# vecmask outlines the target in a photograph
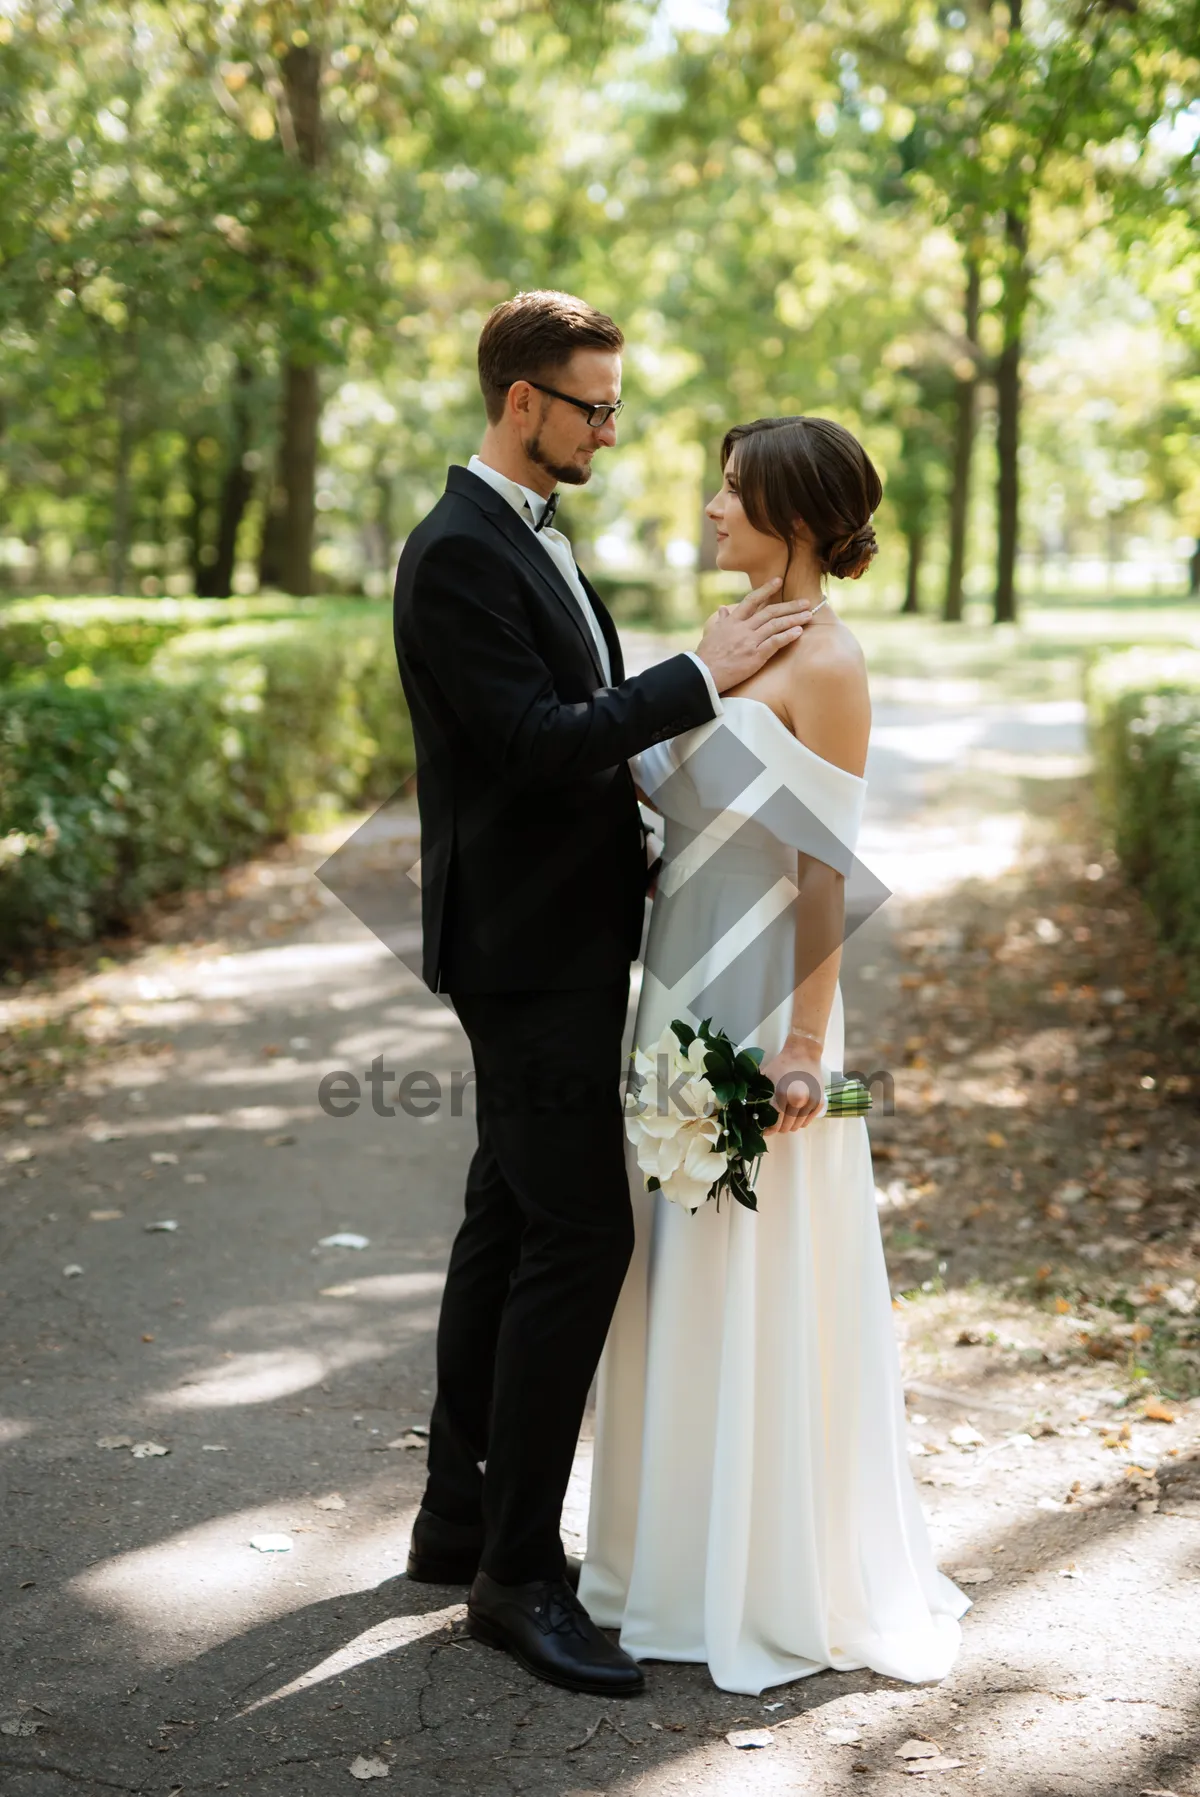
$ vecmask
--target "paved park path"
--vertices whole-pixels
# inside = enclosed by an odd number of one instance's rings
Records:
[[[172,914],[126,955],[8,996],[0,1020],[41,1032],[43,1084],[8,1098],[0,1129],[0,1538],[4,1624],[0,1648],[0,1790],[8,1797],[116,1792],[324,1797],[378,1776],[397,1797],[620,1794],[901,1793],[913,1782],[989,1797],[1133,1797],[1146,1790],[1200,1791],[1194,1680],[1200,1588],[1200,1515],[1065,1505],[1074,1481],[1104,1494],[1122,1474],[1100,1442],[1104,1369],[1060,1376],[1023,1362],[989,1381],[919,1340],[907,1350],[914,1445],[941,1563],[980,1570],[958,1667],[941,1687],[912,1688],[869,1674],[823,1674],[756,1699],[714,1692],[703,1667],[653,1666],[646,1698],[622,1705],[552,1690],[462,1636],[462,1591],[407,1585],[407,1532],[422,1483],[438,1298],[474,1129],[450,1095],[469,1064],[455,1018],[354,915],[393,915],[401,956],[415,941],[413,808],[402,806],[362,836],[341,879],[353,911],[312,876],[339,838],[288,845]],[[850,1065],[883,1065],[905,1003],[895,939],[911,909],[1017,864],[1041,792],[1058,793],[1084,768],[1081,709],[1071,697],[987,701],[978,686],[908,675],[880,680],[863,857],[897,894],[847,949]],[[376,1056],[409,1086],[410,1110],[378,1115],[364,1073]],[[351,1116],[327,1115],[318,1084],[339,1069],[355,1074],[362,1096]],[[1195,1453],[1200,1417],[1186,1406],[1170,1429],[1176,1454]],[[579,1538],[587,1504],[584,1442],[566,1525]],[[1164,1430],[1138,1423],[1131,1450],[1163,1452]],[[770,1746],[738,1750],[727,1733],[766,1728]],[[414,1115],[433,1078],[442,1100],[429,1116]],[[663,651],[631,634],[635,666]],[[903,1105],[880,1138],[899,1139]]]

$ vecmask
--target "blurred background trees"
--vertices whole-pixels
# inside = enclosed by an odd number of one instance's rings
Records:
[[[1020,589],[1100,586],[1179,589],[1200,524],[1197,0],[1015,1],[932,6],[927,0],[661,0],[0,0],[0,590],[222,595],[255,591],[385,593],[402,537],[440,491],[446,462],[468,456],[480,430],[473,343],[489,305],[523,286],[567,286],[617,314],[629,336],[624,447],[570,503],[571,535],[609,583],[686,609],[708,552],[701,519],[722,431],[734,420],[793,410],[828,412],[859,432],[886,478],[876,602],[958,618],[972,600],[1011,620]]]

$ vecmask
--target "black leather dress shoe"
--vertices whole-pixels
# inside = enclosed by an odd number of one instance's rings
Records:
[[[479,1526],[450,1523],[422,1507],[414,1521],[407,1563],[407,1576],[410,1581],[450,1585],[472,1583],[478,1571],[484,1531]],[[573,1590],[577,1591],[582,1563],[577,1559],[568,1555],[564,1577]]]
[[[421,1507],[414,1521],[407,1564],[407,1576],[412,1581],[439,1584],[470,1584],[477,1572],[483,1544],[482,1525],[452,1523]]]
[[[610,1697],[636,1695],[645,1688],[644,1674],[628,1654],[605,1638],[565,1580],[538,1581],[517,1586],[502,1586],[480,1571],[472,1585],[467,1606],[467,1632],[484,1643],[511,1653],[530,1673],[552,1684],[583,1692]]]

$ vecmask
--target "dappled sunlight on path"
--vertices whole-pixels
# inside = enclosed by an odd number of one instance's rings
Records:
[[[1087,753],[1073,669],[1053,644],[1022,680],[1010,656],[991,688],[972,639],[933,669],[904,660],[889,622],[881,646],[863,859],[897,894],[847,945],[844,979],[851,1064],[896,1070],[898,1113],[871,1119],[881,1209],[904,1352],[910,1450],[941,1564],[975,1573],[960,1662],[941,1687],[904,1687],[867,1673],[819,1675],[755,1699],[715,1692],[703,1667],[652,1665],[647,1699],[623,1706],[548,1688],[463,1636],[463,1588],[409,1585],[401,1575],[423,1478],[438,1300],[474,1137],[471,1101],[447,1102],[470,1062],[454,1016],[313,874],[351,826],[239,869],[196,940],[139,942],[0,999],[5,1022],[74,1030],[70,1075],[13,1101],[0,1142],[7,1390],[1,1428],[12,1595],[5,1679],[12,1716],[39,1725],[0,1744],[0,1765],[16,1797],[86,1788],[318,1797],[344,1789],[356,1755],[381,1758],[404,1797],[595,1794],[642,1797],[900,1792],[919,1764],[896,1753],[922,1736],[963,1766],[922,1777],[987,1797],[1136,1797],[1144,1789],[1200,1792],[1200,1736],[1191,1675],[1200,1650],[1200,1410],[1182,1402],[1162,1424],[1125,1405],[1121,1364],[1092,1360],[1080,1340],[1101,1323],[1009,1280],[1047,1227],[1006,1148],[1037,1112],[1038,1087],[1020,1069],[1075,1066],[1067,1012],[1084,1001],[1038,974],[1017,1046],[986,1010],[1022,941],[1053,955],[1023,912],[994,956],[973,946],[970,908],[1000,902],[1063,825]],[[418,893],[403,874],[416,852],[411,806],[357,833],[366,914],[398,892],[397,941],[416,926]],[[568,1550],[584,1546],[591,1446],[585,1428],[563,1518]],[[940,1080],[985,1145],[977,1158],[938,1134],[950,1097],[920,1109]],[[443,1101],[424,1119],[395,1104],[397,1081],[415,1071],[438,1078]],[[322,1108],[321,1079],[350,1071],[361,1097],[344,1118]],[[770,1749],[738,1752],[724,1736],[745,1726],[770,1730]],[[633,667],[679,647],[628,633]],[[368,1070],[377,1056],[389,1071],[387,1102],[374,1106]],[[950,1023],[921,1021],[954,984]]]

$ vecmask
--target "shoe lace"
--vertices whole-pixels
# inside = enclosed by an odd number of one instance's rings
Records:
[[[564,1583],[548,1582],[542,1597],[534,1607],[535,1614],[541,1616],[543,1629],[548,1633],[563,1635],[575,1634],[586,1639],[587,1629],[580,1623],[590,1623],[588,1613],[571,1588]]]

